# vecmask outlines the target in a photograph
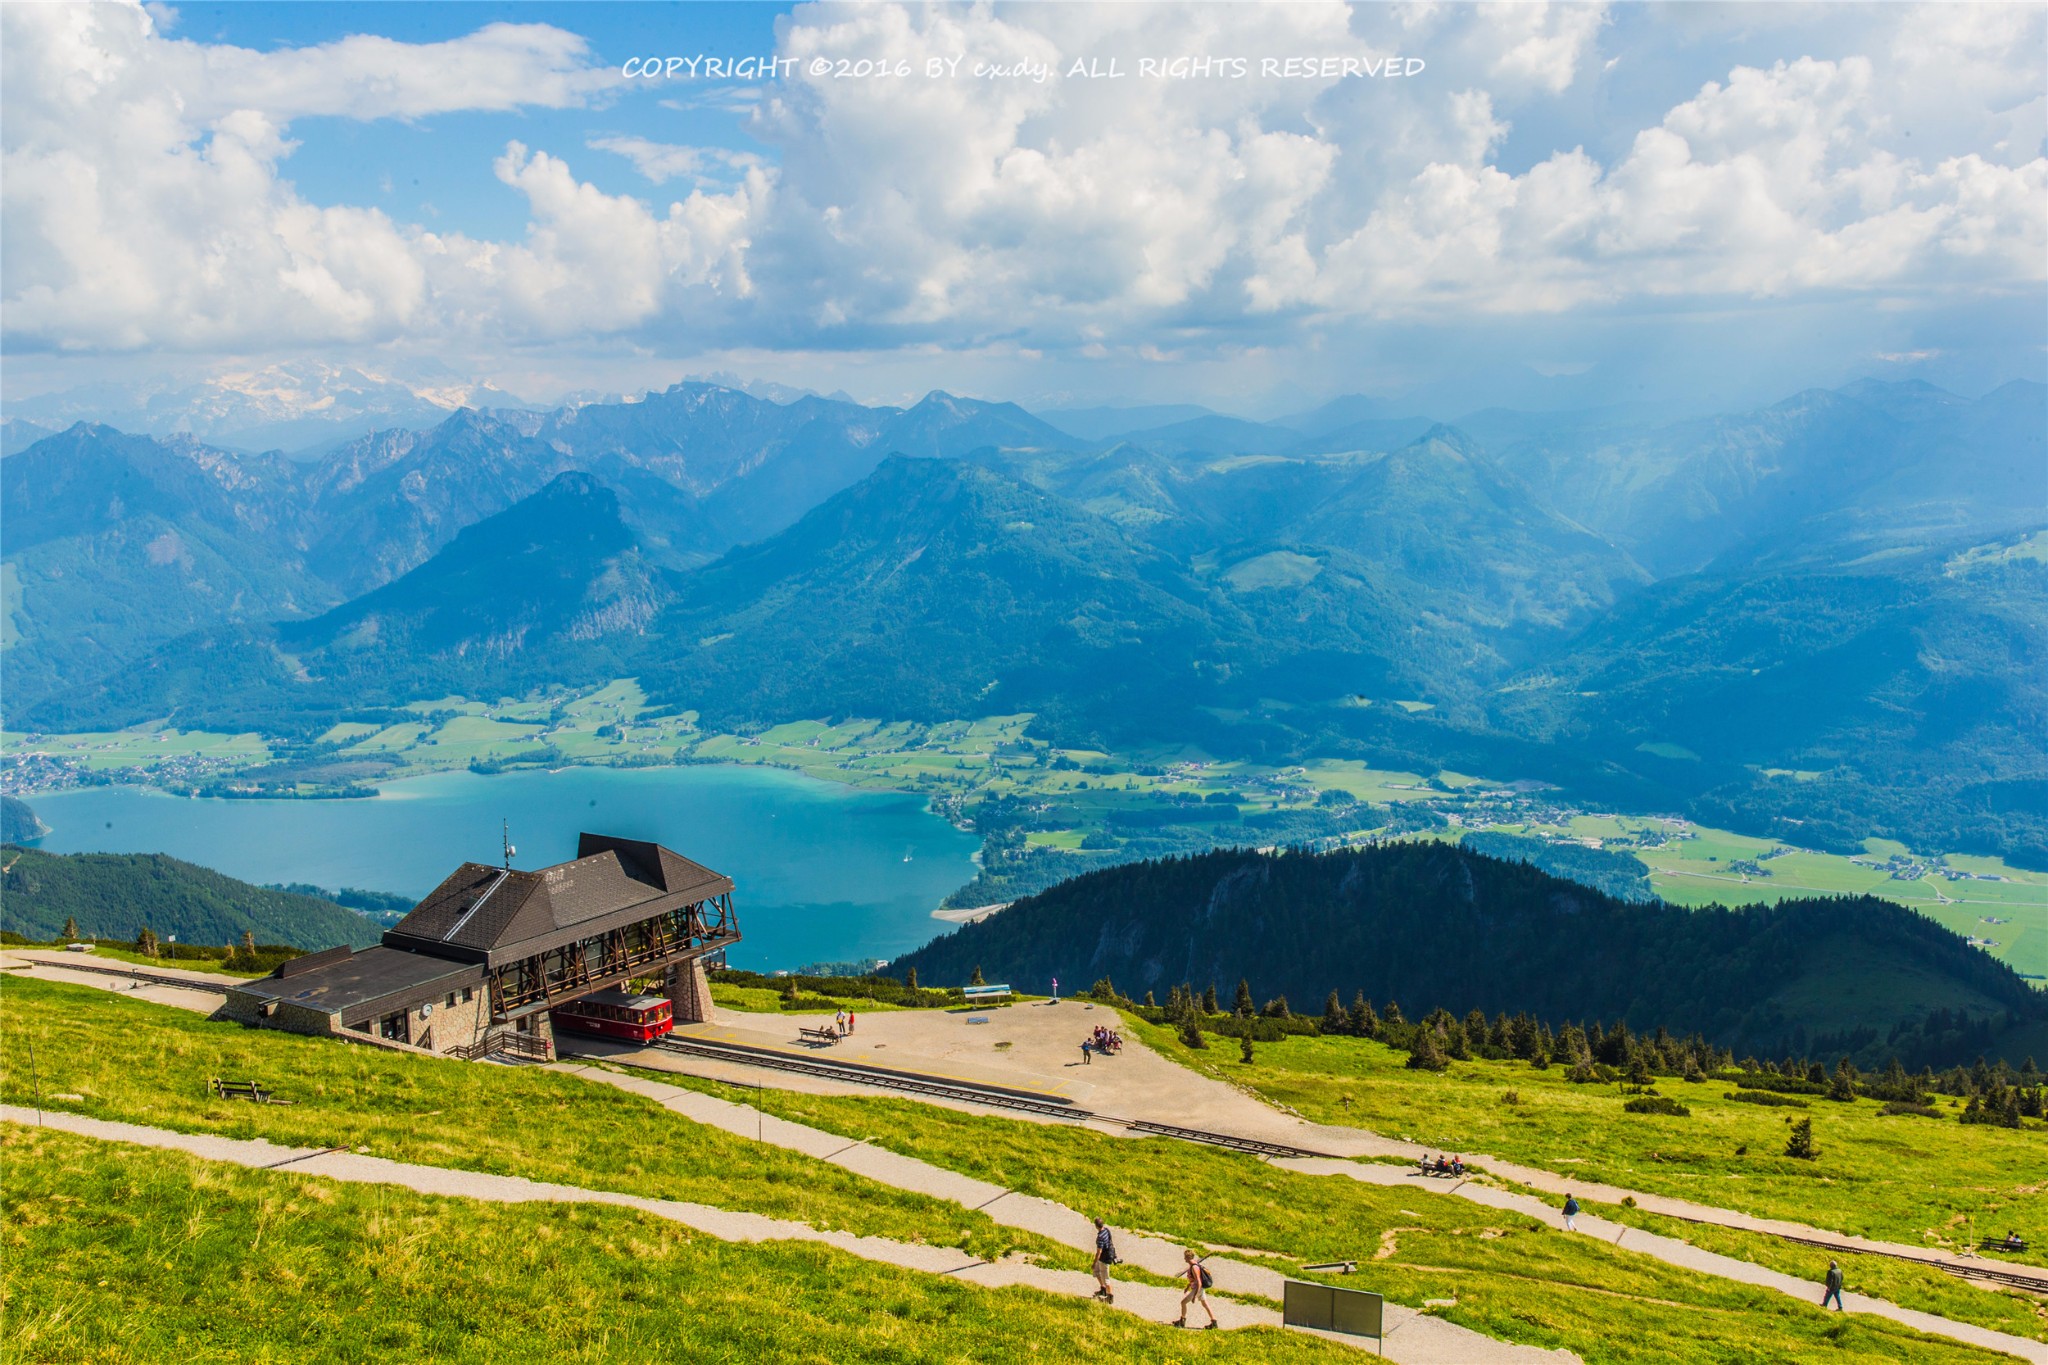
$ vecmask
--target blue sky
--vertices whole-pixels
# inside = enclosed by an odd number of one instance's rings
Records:
[[[1863,376],[1922,377],[1968,393],[2048,372],[2048,116],[2040,7],[1973,5],[1216,5],[236,4],[175,7],[93,4],[3,7],[5,394],[286,359],[453,369],[538,399],[582,388],[630,390],[713,369],[890,401],[937,388],[1031,402],[1190,401],[1265,413],[1355,390],[1430,411],[1643,400],[1689,410],[1729,407]],[[795,66],[777,80],[627,80],[626,57],[780,55]],[[1208,56],[1242,75],[1143,75],[1144,60]],[[1424,64],[1400,80],[1358,74],[1397,54]],[[1327,65],[1303,76],[1263,65],[1303,57]],[[1046,73],[976,79],[976,63]],[[866,62],[892,74],[859,80],[832,69]]]

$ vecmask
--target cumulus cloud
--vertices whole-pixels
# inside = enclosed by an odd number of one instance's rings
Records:
[[[375,207],[308,203],[286,176],[298,118],[420,119],[447,112],[589,107],[623,99],[580,36],[543,24],[493,24],[446,43],[409,44],[368,36],[267,53],[169,37],[143,8],[98,4],[3,7],[5,336],[13,347],[225,349],[438,337],[692,339],[768,347],[917,345],[1163,355],[1266,339],[1325,320],[1548,312],[1641,299],[1714,301],[1860,291],[2038,289],[2048,255],[2039,11],[2016,7],[1904,6],[1862,24],[1845,50],[1740,66],[1653,109],[1622,143],[1514,149],[1517,121],[1551,118],[1607,75],[1605,10],[1593,5],[803,6],[777,28],[792,74],[721,107],[775,156],[645,137],[614,106],[582,149],[625,158],[651,185],[689,184],[687,198],[610,194],[578,176],[571,149],[508,136],[492,168],[528,209],[525,230],[499,241],[397,221]],[[1410,82],[1268,77],[1256,60],[1305,54],[1363,60],[1426,54],[1430,72]],[[811,69],[816,58],[963,61],[948,80],[846,81]],[[1135,79],[1141,60],[1251,57],[1245,78]],[[1096,78],[1071,67],[1079,56],[1120,62],[1124,78]],[[713,96],[687,93],[662,104],[703,117]]]
[[[643,177],[658,185],[673,179],[687,179],[701,182],[764,165],[762,159],[756,155],[719,148],[659,143],[642,137],[625,135],[607,135],[588,139],[586,145],[592,149],[611,152],[629,160]]]

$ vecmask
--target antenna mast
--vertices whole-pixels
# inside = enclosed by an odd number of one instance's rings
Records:
[[[511,843],[509,837],[509,820],[505,820],[500,822],[502,827],[502,843],[504,866],[508,872],[511,867],[511,860],[516,854],[516,849]]]

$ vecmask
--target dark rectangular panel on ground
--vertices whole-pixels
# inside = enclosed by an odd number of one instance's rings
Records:
[[[1283,1321],[1286,1325],[1379,1338],[1383,1336],[1383,1300],[1380,1294],[1298,1281],[1285,1281],[1283,1288]]]

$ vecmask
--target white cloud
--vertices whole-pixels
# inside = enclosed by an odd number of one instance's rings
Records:
[[[727,148],[669,143],[614,125],[583,146],[627,159],[651,184],[689,183],[681,200],[608,194],[579,178],[563,149],[509,139],[493,168],[529,209],[525,232],[502,242],[395,221],[375,207],[309,204],[285,177],[297,117],[398,118],[609,102],[619,83],[576,35],[545,25],[494,24],[441,44],[363,37],[267,53],[167,37],[141,8],[98,4],[3,7],[5,335],[15,348],[242,348],[455,337],[525,340],[613,336],[656,346],[681,336],[732,346],[939,346],[1163,355],[1260,342],[1306,320],[1552,312],[1619,301],[1779,298],[1810,292],[2038,289],[2048,254],[2039,10],[1935,5],[1858,21],[1852,50],[1744,66],[1648,112],[1622,146],[1515,149],[1516,122],[1539,126],[1606,76],[1601,6],[861,6],[800,7],[777,31],[797,73],[784,82],[662,101],[701,114],[721,100],[777,151],[777,166]],[[1411,82],[1266,79],[1258,57],[1425,55],[1430,72]],[[954,79],[840,80],[810,73],[813,57],[925,62],[960,56]],[[1141,58],[1249,56],[1248,79],[1138,80]],[[976,78],[975,64],[1049,68],[1048,80]],[[1079,57],[1120,60],[1122,79],[1069,77]]]
[[[629,159],[643,177],[658,185],[673,179],[688,179],[701,182],[764,165],[761,157],[720,148],[658,143],[642,137],[623,135],[609,135],[587,139],[586,145],[593,149],[611,152]]]

